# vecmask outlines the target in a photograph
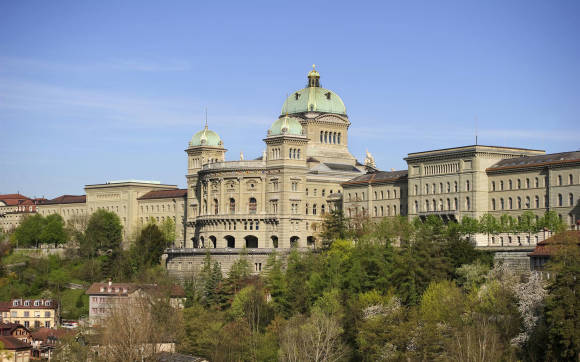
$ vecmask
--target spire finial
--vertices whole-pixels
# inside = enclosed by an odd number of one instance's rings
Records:
[[[208,127],[207,114],[207,105],[205,108],[205,129],[209,128]]]
[[[315,64],[312,64],[313,71],[315,71]]]

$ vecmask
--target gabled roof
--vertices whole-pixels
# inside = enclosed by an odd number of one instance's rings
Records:
[[[580,162],[580,151],[574,151],[570,152],[565,152],[534,156],[528,156],[505,159],[496,163],[487,169],[487,171],[491,171],[516,168],[522,168],[534,166],[543,166],[557,164],[562,164],[574,162]]]
[[[163,290],[163,288],[155,284],[146,284],[124,283],[107,283],[93,283],[84,294],[93,295],[108,295],[127,296],[138,290],[142,290],[151,295],[155,295]],[[180,285],[172,285],[170,291],[170,297],[185,297],[185,290]]]
[[[408,174],[408,170],[401,170],[397,171],[380,171],[359,176],[350,180],[346,182],[342,183],[342,185],[372,184],[386,182],[391,182],[401,180],[406,178]]]
[[[529,253],[528,256],[550,256],[556,251],[563,246],[565,241],[575,241],[580,248],[580,230],[569,230],[559,233],[558,233],[549,238],[542,241],[537,244],[533,252]]]
[[[53,204],[60,204],[81,203],[86,203],[86,195],[63,195],[53,199],[42,202],[42,205]]]
[[[142,196],[138,198],[138,200],[155,199],[171,198],[175,198],[186,197],[187,195],[187,189],[174,189],[170,190],[158,190],[150,191]]]
[[[31,332],[25,327],[21,324],[15,323],[0,323],[0,335],[12,335],[12,332],[17,329],[23,329],[29,333]]]
[[[3,345],[5,350],[25,350],[30,349],[33,347],[32,346],[28,344],[23,342],[17,338],[10,336],[0,336],[0,341]]]
[[[31,333],[33,340],[47,342],[48,338],[51,337],[57,339],[61,338],[67,335],[74,334],[75,331],[68,329],[56,329],[50,328],[42,327]]]
[[[3,201],[6,205],[7,206],[14,206],[19,205],[26,201],[31,201],[31,199],[25,196],[18,193],[14,194],[4,194],[0,195],[0,201]]]

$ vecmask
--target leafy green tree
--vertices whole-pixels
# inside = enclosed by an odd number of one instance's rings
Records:
[[[58,243],[62,243],[67,241],[68,237],[65,227],[64,219],[58,214],[49,214],[45,219],[44,225],[41,233],[40,237],[43,243],[52,244],[56,247]]]
[[[176,227],[175,223],[172,218],[167,217],[162,223],[161,222],[160,229],[161,231],[168,245],[169,245],[175,242],[176,235],[175,233]]]
[[[282,263],[279,256],[275,253],[274,253],[269,256],[265,269],[264,278],[266,290],[270,293],[274,312],[282,315],[289,309],[287,297],[287,288],[285,276]]]
[[[100,209],[91,215],[85,233],[85,237],[81,246],[81,251],[86,255],[96,255],[96,253],[114,252],[120,248],[123,237],[123,229],[119,218],[115,213]]]
[[[480,227],[480,231],[486,234],[487,234],[488,242],[488,246],[490,243],[490,235],[495,235],[499,233],[500,229],[500,227],[497,221],[493,215],[486,213],[480,218],[479,223]]]
[[[24,217],[20,225],[14,230],[13,236],[16,242],[17,246],[33,246],[38,247],[43,241],[41,236],[46,220],[42,215],[38,214],[28,216]]]
[[[577,243],[577,238],[571,234],[564,234],[553,248],[553,253],[547,269],[555,274],[553,281],[548,287],[548,294],[545,311],[548,337],[547,355],[549,360],[570,361],[577,361],[580,351],[580,248]]]
[[[536,222],[536,216],[532,211],[527,210],[521,215],[518,221],[517,229],[521,232],[526,232],[531,239],[531,234],[539,231],[540,230],[539,226]]]
[[[545,213],[543,217],[539,221],[538,225],[555,233],[558,233],[566,230],[566,226],[563,220],[562,221],[555,211],[550,210]]]
[[[512,233],[517,231],[517,223],[515,219],[510,215],[506,214],[502,214],[500,218],[499,225],[499,231],[503,233]]]
[[[470,217],[468,216],[464,216],[461,220],[460,229],[462,233],[467,235],[471,240],[471,236],[479,232],[480,228],[478,220]]]
[[[147,224],[141,231],[133,246],[132,255],[133,260],[139,260],[139,267],[148,267],[159,264],[163,253],[168,244],[164,234],[156,224]]]
[[[335,209],[326,214],[323,221],[321,225],[321,231],[320,235],[322,242],[324,248],[329,248],[336,239],[345,239],[347,231],[346,222],[343,214],[341,210]]]

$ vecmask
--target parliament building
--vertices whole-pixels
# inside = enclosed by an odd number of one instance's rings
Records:
[[[398,215],[423,218],[434,214],[446,220],[459,220],[464,216],[478,218],[489,212],[497,217],[505,213],[516,217],[528,209],[540,217],[548,210],[554,210],[570,228],[577,228],[580,218],[580,150],[546,155],[545,151],[510,147],[476,145],[409,153],[405,160],[409,166],[406,170],[379,171],[369,153],[361,164],[348,150],[348,130],[351,124],[342,99],[332,91],[321,87],[319,74],[314,68],[308,74],[306,87],[290,94],[284,102],[280,114],[264,135],[265,151],[259,158],[226,161],[227,144],[208,126],[193,135],[187,146],[187,190],[155,182],[128,180],[85,186],[86,195],[64,195],[52,200],[33,200],[17,194],[0,195],[0,227],[7,230],[16,226],[21,218],[32,211],[44,214],[59,213],[68,221],[102,208],[119,214],[127,241],[134,239],[137,231],[152,218],[161,223],[169,217],[176,224],[176,240],[165,261],[169,270],[177,275],[186,275],[198,268],[207,250],[218,259],[226,271],[244,248],[257,273],[262,269],[269,254],[276,250],[283,253],[291,248],[311,248],[316,246],[319,229],[324,214],[336,208],[341,209],[347,218],[362,215],[376,219]],[[536,245],[538,238],[522,240],[514,239],[473,240],[479,246]]]

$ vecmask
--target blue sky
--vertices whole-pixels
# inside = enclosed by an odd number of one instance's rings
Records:
[[[82,194],[84,185],[120,179],[147,179],[185,186],[186,158],[184,151],[191,136],[203,126],[204,107],[208,107],[209,126],[223,137],[229,160],[238,159],[241,150],[247,158],[260,157],[267,128],[277,118],[286,94],[304,87],[312,62],[317,64],[323,86],[337,92],[345,103],[352,124],[349,133],[350,151],[361,160],[367,147],[381,169],[405,169],[403,158],[408,152],[474,144],[476,117],[480,144],[538,148],[552,153],[580,149],[580,1],[456,1],[282,1],[203,1],[0,1],[0,193],[17,192],[51,198],[63,194]]]

